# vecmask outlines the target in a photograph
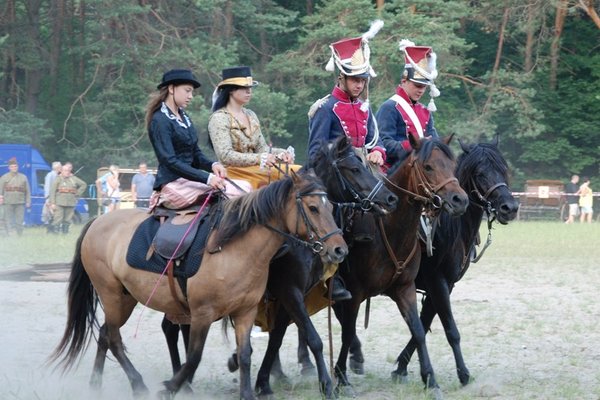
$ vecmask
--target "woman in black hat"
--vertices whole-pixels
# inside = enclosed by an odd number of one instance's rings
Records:
[[[213,96],[213,113],[209,120],[209,132],[210,140],[219,161],[227,167],[229,177],[241,179],[249,182],[253,188],[258,188],[267,184],[274,179],[278,179],[283,175],[279,172],[268,168],[278,163],[294,163],[294,150],[291,146],[287,149],[275,148],[268,145],[261,131],[259,120],[254,112],[244,107],[250,100],[252,96],[252,88],[258,84],[252,79],[250,67],[244,66],[225,68],[222,72],[223,79],[218,85]],[[301,166],[291,165],[292,169],[297,170]]]
[[[155,192],[151,200],[151,209],[159,203],[168,208],[179,209],[193,204],[201,194],[211,189],[224,190],[225,186],[226,169],[219,163],[211,160],[204,155],[198,146],[197,132],[191,120],[184,110],[189,104],[193,97],[193,90],[201,86],[190,70],[181,69],[172,69],[164,74],[161,82],[158,86],[159,92],[151,98],[147,107],[146,116],[146,125],[151,143],[158,159],[158,169],[154,187]]]

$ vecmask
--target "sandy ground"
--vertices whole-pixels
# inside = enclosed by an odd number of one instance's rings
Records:
[[[428,338],[429,350],[439,383],[446,399],[600,399],[600,303],[597,295],[600,284],[600,271],[592,260],[586,265],[552,264],[543,260],[536,262],[495,254],[493,250],[488,253],[486,262],[473,267],[464,280],[458,284],[453,295],[455,316],[461,330],[464,355],[474,379],[468,387],[461,387],[454,371],[454,362],[440,324],[436,321]],[[93,342],[76,368],[63,376],[43,364],[61,338],[66,318],[66,272],[60,265],[41,268],[26,266],[0,272],[0,312],[3,318],[0,334],[2,349],[0,359],[0,399],[132,399],[127,379],[114,359],[107,360],[102,391],[92,396],[88,386],[96,346]],[[350,375],[360,399],[427,399],[420,382],[416,357],[410,365],[408,385],[392,385],[389,377],[396,357],[408,339],[407,329],[394,304],[386,298],[374,298],[369,330],[359,329],[367,361],[365,376]],[[133,363],[142,374],[152,394],[161,389],[160,382],[170,377],[168,354],[160,328],[161,314],[138,306],[122,333]],[[194,383],[195,399],[238,399],[237,375],[228,372],[224,364],[235,344],[223,339],[219,322],[211,331],[204,356]],[[295,361],[295,327],[286,336],[282,351],[283,364],[293,382],[292,386],[274,386],[279,398],[292,399],[319,398],[315,379],[303,380],[298,376],[299,368]],[[254,380],[266,343],[266,337],[254,337],[253,373]],[[313,317],[326,345],[326,311]],[[334,355],[339,348],[339,329],[335,327]]]

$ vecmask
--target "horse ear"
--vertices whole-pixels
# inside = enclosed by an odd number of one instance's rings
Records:
[[[457,139],[461,148],[463,152],[468,153],[469,151],[469,146],[465,143],[459,138]]]
[[[453,133],[443,139],[443,141],[446,145],[450,145],[450,144],[453,139],[455,134]]]
[[[291,171],[290,169],[290,175],[294,184],[297,184],[299,182],[300,178],[298,174],[292,169]],[[312,171],[312,169],[311,169],[308,171]]]
[[[496,134],[494,137],[494,139],[491,144],[495,147],[498,147],[499,139],[499,134]]]
[[[408,134],[408,139],[410,144],[412,148],[416,150],[419,149],[421,142],[421,140],[417,139],[414,135],[410,134]]]

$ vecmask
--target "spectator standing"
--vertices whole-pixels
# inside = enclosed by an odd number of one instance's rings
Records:
[[[139,163],[139,172],[134,175],[132,179],[131,189],[132,199],[134,201],[137,208],[149,208],[149,200],[152,194],[155,180],[155,176],[147,171],[147,163]]]
[[[593,214],[593,192],[590,186],[590,179],[587,177],[583,177],[583,183],[580,187],[577,193],[579,196],[579,205],[581,209],[580,222],[586,222],[591,223]]]
[[[42,212],[42,222],[48,226],[48,232],[50,232],[51,223],[52,217],[52,212],[49,201],[50,191],[53,183],[56,178],[60,173],[62,168],[62,164],[58,161],[54,161],[52,164],[52,170],[46,174],[44,181],[44,191],[45,201],[44,206]]]
[[[87,187],[86,183],[72,174],[72,163],[67,163],[62,166],[60,175],[56,177],[50,190],[49,203],[53,213],[52,224],[50,225],[49,232],[54,233],[62,232],[63,234],[67,234],[74,215],[74,210],[78,199],[85,191]]]
[[[573,175],[569,183],[565,187],[565,191],[567,195],[567,202],[569,209],[568,219],[564,222],[568,224],[574,222],[576,216],[579,215],[579,196],[575,193],[577,193],[579,189],[578,185],[579,179],[579,175]]]
[[[120,208],[120,201],[121,203],[120,194],[119,167],[115,165],[111,165],[109,168],[110,173],[107,177],[106,182],[107,192],[107,196],[110,201],[108,207],[107,212],[109,212]]]
[[[14,157],[8,161],[9,172],[0,177],[0,205],[3,205],[7,227],[7,233],[11,230],[15,230],[19,236],[23,233],[23,229],[25,209],[30,208],[31,202],[31,196],[29,183],[27,177],[23,174],[18,172],[19,167],[16,158]]]

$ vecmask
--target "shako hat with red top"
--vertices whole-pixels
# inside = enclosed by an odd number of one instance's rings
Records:
[[[371,23],[370,29],[360,37],[350,38],[346,38],[333,43],[329,47],[331,50],[332,54],[328,63],[325,69],[328,71],[333,72],[336,66],[343,75],[350,76],[365,78],[373,77],[377,76],[370,64],[370,50],[368,41],[374,37],[383,26],[384,22],[380,20],[376,20]]]
[[[430,46],[417,46],[410,40],[404,39],[399,42],[399,49],[404,52],[405,60],[405,69],[403,75],[404,78],[416,83],[430,86],[430,93],[431,99],[428,108],[431,111],[437,111],[433,99],[441,95],[434,82],[438,75],[436,67],[437,57]]]

